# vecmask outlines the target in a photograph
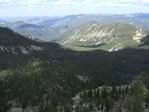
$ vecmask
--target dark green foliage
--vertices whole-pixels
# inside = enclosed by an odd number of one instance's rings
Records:
[[[148,108],[149,108],[149,92],[147,92],[145,96],[145,103],[146,103],[145,107]]]
[[[76,110],[80,110],[86,112],[94,109],[94,105],[95,105],[102,110],[106,106],[107,109],[111,108],[112,104],[109,99],[116,100],[120,95],[125,93],[121,91],[116,91],[115,86],[119,86],[127,84],[131,84],[134,75],[143,71],[149,74],[148,63],[149,63],[148,50],[141,50],[127,49],[116,52],[108,53],[110,52],[100,51],[100,50],[88,52],[79,52],[68,50],[63,48],[57,44],[53,43],[39,43],[28,39],[21,36],[6,28],[0,28],[1,34],[6,36],[1,36],[0,39],[3,41],[0,41],[0,45],[8,48],[10,52],[2,51],[0,47],[0,112],[7,112],[14,104],[14,107],[19,107],[25,110],[31,107],[31,108],[36,107],[39,112],[44,112],[50,110],[50,112],[57,111],[57,107],[60,106],[62,111],[68,111],[72,110],[72,106],[74,103],[71,98],[75,96],[77,93],[82,92],[82,104],[88,102],[92,104],[88,107],[80,107],[80,105],[76,107]],[[19,46],[28,46],[32,45],[41,46],[46,49],[39,51],[32,51],[28,54],[24,54],[19,50]],[[100,95],[100,91],[94,89],[104,85],[105,86],[113,86],[112,92],[108,93],[105,88]],[[16,47],[18,50],[17,54],[13,54],[11,51],[12,46]],[[58,61],[60,63],[52,62],[53,59]],[[10,38],[12,34],[14,40]],[[9,44],[5,41],[8,40]],[[9,32],[8,34],[5,32]]]
[[[142,39],[143,45],[140,46],[146,45],[149,45],[149,34]]]
[[[26,46],[31,44],[35,44],[37,42],[34,41],[29,40],[31,39],[26,38],[23,36],[17,33],[16,33],[8,28],[4,28],[0,27],[0,45],[5,46],[19,46],[17,45]]]
[[[141,76],[138,76],[135,83],[134,82],[133,89],[133,94],[130,98],[130,109],[129,107],[127,111],[130,112],[144,112],[143,103],[144,98],[142,97],[144,97],[143,92],[143,85]]]
[[[71,112],[71,110],[69,106],[64,106],[64,112]]]
[[[111,96],[108,96],[105,100],[105,102],[106,112],[109,112],[110,108],[114,105],[114,102]]]

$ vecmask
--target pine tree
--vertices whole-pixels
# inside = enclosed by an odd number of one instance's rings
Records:
[[[113,98],[116,90],[115,87],[115,86],[114,84],[112,87],[112,89],[111,94]]]
[[[109,109],[113,106],[114,102],[112,97],[110,96],[108,96],[105,100],[105,102],[106,112],[109,112]]]
[[[64,108],[64,112],[71,112],[71,110],[70,106],[66,106],[65,104]]]
[[[93,110],[93,106],[92,103],[89,103],[89,110],[92,111]]]
[[[56,111],[53,104],[51,102],[50,105],[48,108],[49,112],[55,112]]]
[[[129,100],[130,104],[130,108],[128,108],[127,112],[144,112],[143,105],[143,87],[141,79],[141,76],[138,76],[136,79],[136,81],[133,86],[133,91],[132,95]]]
[[[145,107],[148,108],[149,108],[149,92],[147,92],[145,96],[145,105],[146,103]]]

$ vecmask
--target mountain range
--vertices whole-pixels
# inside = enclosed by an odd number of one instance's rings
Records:
[[[29,35],[40,38],[41,39],[45,41],[46,41],[50,40],[51,36],[59,34],[79,25],[80,25],[89,21],[96,21],[100,23],[105,23],[118,22],[122,22],[128,24],[134,25],[135,26],[140,27],[147,30],[149,29],[149,23],[148,14],[143,13],[140,13],[136,14],[132,14],[114,15],[109,15],[91,14],[86,14],[72,15],[61,17],[39,17],[23,19],[9,20],[1,20],[0,22],[0,26],[4,27],[8,27],[23,35]]]
[[[66,16],[59,18],[42,21],[43,22],[38,23],[38,25],[45,26],[50,26],[54,25],[52,26],[59,25],[57,26],[62,25],[68,25],[72,27],[75,27],[83,23],[90,21],[96,21],[100,23],[104,23],[117,22],[121,22],[134,25],[135,26],[141,27],[145,29],[149,29],[149,20],[147,19],[142,18],[139,16],[134,16],[133,14],[127,15],[129,14],[125,15],[108,15],[92,14],[81,14],[79,15],[72,15]]]
[[[140,18],[149,19],[149,14],[147,13],[133,13],[135,14],[131,14],[128,16],[136,17]]]

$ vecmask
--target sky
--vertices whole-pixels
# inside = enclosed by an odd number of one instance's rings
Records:
[[[0,17],[16,17],[35,16],[58,16],[82,14],[97,14],[104,13],[119,14],[134,13],[138,13],[142,12],[145,13],[149,13],[149,0],[0,0]]]

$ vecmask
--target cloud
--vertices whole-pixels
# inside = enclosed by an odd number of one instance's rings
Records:
[[[26,2],[31,3],[44,2],[46,2],[46,0],[26,0]]]
[[[25,4],[38,3],[46,2],[48,0],[0,0],[0,3],[10,3],[17,4],[15,3]]]
[[[141,0],[142,3],[149,4],[149,0]]]
[[[20,11],[20,13],[28,15],[31,13],[33,14],[35,13],[38,15],[42,14],[55,15],[65,15],[70,14],[89,13],[123,13],[128,12],[126,13],[137,12],[142,12],[146,11],[146,13],[149,9],[148,4],[149,6],[149,0],[109,0],[0,0],[0,11],[2,10],[6,12],[4,13],[2,13],[0,12],[1,15],[8,14],[12,14],[16,12],[16,11]]]
[[[0,2],[45,2],[47,0],[0,0]]]
[[[0,0],[0,2],[10,2],[10,0]]]
[[[139,0],[120,0],[120,2],[139,2]]]
[[[71,0],[58,0],[58,1],[53,4],[56,5],[62,5],[60,6],[67,5],[65,6],[70,5],[68,6],[72,5],[76,5],[78,3]]]

